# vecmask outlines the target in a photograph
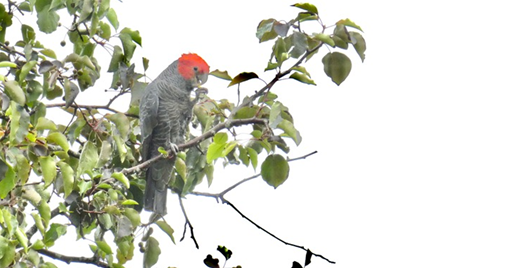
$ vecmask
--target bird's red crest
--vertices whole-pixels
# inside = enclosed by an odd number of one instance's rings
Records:
[[[198,55],[193,53],[187,54],[182,54],[178,61],[178,71],[184,79],[188,80],[193,78],[197,73],[209,73],[209,67],[207,63]]]

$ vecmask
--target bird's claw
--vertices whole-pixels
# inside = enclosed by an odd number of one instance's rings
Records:
[[[200,87],[195,90],[195,94],[196,98],[203,98],[203,95],[206,95],[208,93],[208,89],[204,87]]]
[[[170,147],[169,145],[170,151],[174,154],[172,155],[176,156],[178,151],[179,151],[179,148],[177,144],[171,143],[170,142]]]

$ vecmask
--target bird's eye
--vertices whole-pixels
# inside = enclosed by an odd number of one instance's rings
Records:
[[[194,66],[196,67],[193,67],[193,69],[196,73],[198,71],[198,67]]]

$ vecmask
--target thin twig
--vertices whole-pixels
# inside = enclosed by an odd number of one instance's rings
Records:
[[[261,230],[277,240],[285,244],[286,245],[291,246],[302,249],[306,251],[309,250],[302,246],[287,242],[278,237],[265,229],[256,223],[248,217],[245,215],[230,202],[228,200],[224,199],[225,203],[232,207],[238,214],[254,225]],[[314,256],[321,258],[325,260],[330,263],[335,264],[335,262],[330,260],[323,256],[319,254],[314,253],[310,251]]]
[[[182,211],[185,218],[185,223],[184,228],[183,235],[180,241],[181,241],[185,238],[186,230],[186,226],[189,226],[190,230],[191,238],[194,242],[197,249],[199,249],[199,246],[197,241],[194,235],[193,227],[190,222],[186,212],[182,201],[182,197],[179,195],[178,194],[179,202],[180,206]]]

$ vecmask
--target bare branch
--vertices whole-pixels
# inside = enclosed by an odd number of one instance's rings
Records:
[[[44,249],[39,249],[41,250],[36,250],[40,253],[54,259],[62,261],[68,264],[75,263],[73,262],[80,263],[84,263],[91,264],[95,265],[99,267],[103,267],[107,268],[110,266],[106,263],[101,261],[96,257],[83,257],[69,256],[65,255],[55,252]]]
[[[261,230],[277,240],[285,244],[286,245],[291,246],[302,249],[306,251],[309,250],[304,247],[305,246],[301,246],[291,243],[287,242],[281,239],[275,235],[265,229],[256,223],[248,217],[245,215],[230,202],[228,200],[224,199],[225,203],[232,207],[238,214],[254,225]],[[335,262],[330,260],[323,256],[319,254],[314,253],[310,251],[314,256],[321,258],[325,260],[330,263],[335,264]]]
[[[221,201],[221,202],[230,206],[240,215],[252,224],[277,240],[287,245],[295,247],[302,249],[306,251],[309,250],[302,246],[287,242],[273,234],[267,230],[256,223],[244,214],[231,203],[231,202],[224,198],[224,195],[235,188],[244,183],[255,178],[259,177],[261,175],[260,173],[244,179],[227,188],[223,191],[216,194],[200,192],[190,192],[190,194],[207,197],[212,197],[216,199]],[[300,157],[293,158],[286,160],[289,162],[298,160],[302,160],[317,153],[317,150],[310,153]],[[330,263],[334,264],[335,262],[330,260],[319,254],[316,254],[310,251],[312,255],[322,258]]]
[[[80,108],[91,109],[101,109],[111,111],[111,112],[124,114],[123,112],[113,109],[106,105],[85,105],[79,104],[81,105],[73,104],[72,105],[68,106],[76,109]],[[49,108],[61,107],[65,107],[67,105],[64,103],[56,103],[52,104],[47,104],[46,107]],[[129,113],[129,116],[134,117],[134,115],[130,115]]]
[[[190,230],[191,238],[194,242],[197,249],[199,249],[199,246],[193,232],[193,227],[190,222],[183,205],[182,198],[180,195],[178,195],[179,201],[180,206],[182,211],[185,218],[185,223],[184,228],[183,235],[180,241],[181,241],[185,238],[186,230],[186,226],[189,226]]]

